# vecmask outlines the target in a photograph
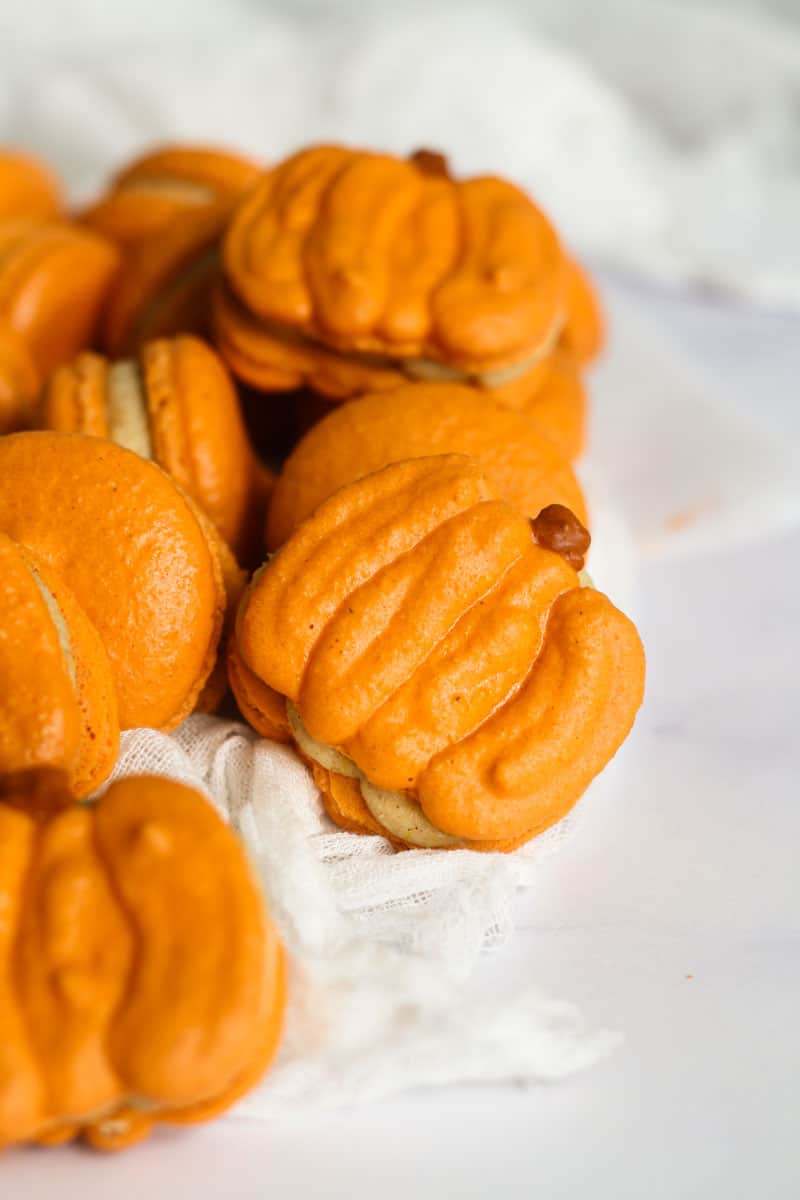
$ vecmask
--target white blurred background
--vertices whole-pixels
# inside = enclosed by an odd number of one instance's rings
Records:
[[[528,187],[552,213],[569,241],[594,262],[652,280],[731,294],[774,309],[800,309],[800,2],[791,0],[486,0],[482,3],[380,0],[331,4],[319,0],[0,0],[0,140],[26,144],[48,156],[67,177],[76,199],[90,194],[110,168],[155,138],[180,137],[219,141],[271,158],[309,140],[332,137],[404,151],[422,144],[446,149],[460,171],[502,171]]]

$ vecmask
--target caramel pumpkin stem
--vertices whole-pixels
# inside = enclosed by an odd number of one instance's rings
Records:
[[[590,534],[570,509],[560,504],[553,504],[542,509],[538,516],[530,520],[535,540],[542,547],[560,554],[578,572],[583,568],[586,554],[591,542]]]
[[[437,178],[452,179],[448,161],[445,155],[438,151],[425,148],[419,148],[410,155],[410,160],[424,175]]]

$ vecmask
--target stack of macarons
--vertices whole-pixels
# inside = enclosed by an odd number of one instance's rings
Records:
[[[497,177],[459,178],[442,155],[425,149],[404,157],[333,145],[310,146],[271,166],[220,148],[170,145],[149,151],[121,170],[89,206],[70,212],[52,172],[28,156],[0,151],[0,823],[19,850],[0,857],[0,907],[14,916],[0,930],[0,962],[37,944],[19,897],[50,894],[36,882],[51,840],[64,838],[124,946],[132,935],[109,899],[111,859],[96,862],[92,828],[110,828],[118,818],[69,805],[91,799],[114,769],[121,731],[145,726],[169,732],[194,711],[238,711],[263,736],[292,745],[314,776],[326,813],[345,830],[382,836],[398,850],[514,850],[565,815],[626,739],[643,696],[644,654],[636,629],[583,570],[593,521],[573,465],[585,448],[588,409],[584,371],[603,343],[603,316],[592,284],[539,207],[518,186]],[[60,1140],[81,1134],[99,1146],[127,1145],[158,1120],[196,1120],[220,1110],[253,1081],[274,1049],[282,1004],[280,957],[270,924],[249,919],[247,868],[233,864],[242,928],[210,941],[243,983],[239,1004],[185,1005],[186,1036],[209,1046],[208,1063],[172,1050],[184,1036],[174,1022],[140,1045],[162,1067],[141,1077],[119,1048],[116,1016],[97,1006],[96,1053],[86,1092],[55,1097],[39,1048],[20,1042],[0,1064],[0,1140]],[[179,846],[214,873],[198,838],[219,846],[220,864],[236,858],[203,805],[145,779],[105,802],[107,814],[141,809],[152,816],[114,848],[113,872],[128,881],[147,868],[167,886]],[[141,979],[132,967],[116,972],[114,987],[142,1015],[169,1001],[166,975],[138,1008]],[[0,1025],[16,1030],[39,985],[0,995]],[[87,931],[79,985],[112,995]],[[197,961],[188,953],[175,970],[178,990],[197,977]],[[51,1028],[68,1028],[74,999],[69,983]],[[174,868],[178,904],[193,894],[187,875]],[[256,975],[267,988],[251,1001]]]

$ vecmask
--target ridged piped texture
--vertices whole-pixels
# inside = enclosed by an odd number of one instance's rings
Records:
[[[179,1123],[206,1119],[230,1106],[264,1072],[277,1044],[285,1001],[282,950],[239,842],[201,795],[173,781],[151,777],[128,778],[113,785],[96,807],[63,807],[57,783],[23,776],[0,785],[0,903],[4,916],[0,930],[0,1146],[27,1141],[55,1142],[82,1135],[94,1145],[113,1150],[140,1140],[158,1120]]]
[[[509,848],[562,817],[625,739],[643,697],[644,655],[635,627],[604,595],[581,587],[577,572],[561,555],[536,544],[530,520],[495,495],[488,481],[468,458],[454,455],[401,462],[341,488],[304,522],[254,580],[239,612],[237,649],[252,697],[251,677],[295,703],[309,736],[350,756],[373,786],[410,793],[437,829],[482,848]],[[352,823],[357,807],[350,799],[343,807]]]
[[[334,146],[317,146],[296,154],[270,172],[238,208],[224,241],[223,264],[228,284],[244,308],[273,334],[286,328],[336,350],[396,359],[429,359],[476,373],[527,362],[557,335],[565,314],[565,262],[552,225],[524,193],[501,179],[486,177],[458,182],[426,171],[416,162]]]

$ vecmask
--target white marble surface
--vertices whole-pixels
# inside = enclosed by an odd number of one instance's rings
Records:
[[[122,1159],[107,1162],[74,1150],[15,1153],[2,1162],[0,1196],[30,1200],[79,1195],[85,1200],[184,1197],[254,1200],[261,1197],[490,1197],[591,1197],[595,1200],[787,1199],[800,1194],[800,886],[797,867],[800,842],[800,699],[800,535],[798,530],[761,547],[684,561],[646,562],[641,569],[640,618],[649,656],[649,690],[635,738],[614,766],[617,788],[603,792],[578,837],[551,863],[537,890],[519,899],[519,930],[512,944],[485,963],[476,986],[502,991],[529,979],[580,1003],[593,1022],[622,1026],[628,1040],[614,1058],[577,1079],[551,1087],[469,1088],[413,1095],[363,1111],[289,1119],[267,1125],[228,1121],[195,1133],[164,1134]],[[796,445],[800,440],[800,322],[622,288],[650,310],[715,379],[735,410],[759,412]]]

